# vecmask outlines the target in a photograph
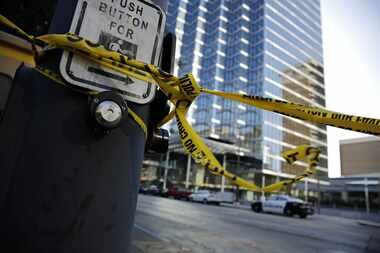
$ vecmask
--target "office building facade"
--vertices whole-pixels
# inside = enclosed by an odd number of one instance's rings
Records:
[[[343,140],[340,141],[340,150],[341,172],[342,177],[376,177],[380,178],[380,160],[379,156],[380,152],[380,138],[378,137],[371,136],[369,137],[359,138]]]
[[[191,71],[203,87],[225,91],[269,97],[317,107],[325,107],[325,101],[320,1],[316,0],[301,1],[297,0],[169,0],[167,30],[176,34],[177,40],[175,74],[180,76]],[[303,144],[308,144],[320,147],[322,151],[317,177],[323,181],[328,179],[327,160],[327,127],[279,115],[210,95],[201,95],[190,109],[188,119],[194,128],[201,136],[226,141],[244,150],[236,154],[241,157],[252,157],[262,160],[261,168],[252,168],[252,173],[244,173],[251,176],[247,179],[266,184],[301,173],[308,166],[303,161],[289,167],[281,157],[281,152]],[[310,182],[317,182],[314,178]]]

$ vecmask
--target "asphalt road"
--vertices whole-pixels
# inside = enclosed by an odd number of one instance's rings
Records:
[[[139,195],[136,217],[136,226],[164,242],[165,252],[220,253],[227,253],[278,252],[285,253],[289,252],[328,253],[365,252],[371,235],[380,233],[380,229],[359,225],[355,220],[319,215],[315,215],[303,220],[297,217],[291,218],[272,214],[254,213],[250,211],[229,207],[206,205],[143,195]],[[168,245],[172,245],[174,250],[170,250]]]

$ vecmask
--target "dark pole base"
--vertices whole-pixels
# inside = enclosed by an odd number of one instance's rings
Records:
[[[128,120],[119,128],[102,137],[95,135],[88,119],[88,98],[84,95],[74,92],[55,83],[33,70],[23,67],[17,73],[1,129],[0,162],[2,184],[0,199],[2,232],[1,241],[6,241],[8,252],[99,252],[126,253],[128,249],[133,226],[139,180],[140,167],[143,158],[145,143],[143,132],[133,121]],[[139,106],[136,110],[139,114],[147,116],[148,106]]]
[[[1,247],[7,247],[7,252],[102,252],[123,253],[128,252],[136,207],[140,168],[144,154],[145,142],[143,131],[129,118],[118,128],[103,136],[96,135],[89,119],[88,97],[57,84],[34,70],[21,66],[16,75],[0,131],[0,160],[1,186],[0,190],[1,228]],[[137,106],[129,105],[146,120],[150,105]]]
[[[89,105],[87,96],[73,91],[54,82],[32,69],[21,67],[16,74],[0,128],[0,252],[28,253],[129,253],[137,199],[140,172],[145,146],[144,134],[138,125],[129,118],[119,127],[104,136],[95,133],[89,119]],[[60,0],[49,33],[64,33],[68,31],[77,0]],[[148,126],[150,105],[138,105],[128,102],[128,106],[141,116]],[[44,59],[44,64],[57,71],[61,52],[50,52]],[[159,4],[166,5],[167,0],[161,0]]]

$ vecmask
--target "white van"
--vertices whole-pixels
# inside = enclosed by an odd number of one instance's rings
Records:
[[[194,193],[189,196],[189,200],[195,202],[201,202],[205,204],[210,203],[220,204],[221,203],[233,203],[235,200],[235,194],[231,192],[211,192],[207,190],[201,190],[199,191]]]

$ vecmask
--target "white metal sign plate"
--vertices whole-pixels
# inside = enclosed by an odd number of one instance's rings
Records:
[[[145,0],[78,0],[73,20],[69,31],[93,42],[101,43],[106,48],[122,53],[133,59],[137,59],[147,63],[158,64],[162,40],[165,21],[166,18],[164,12],[157,6]],[[71,84],[100,91],[109,90],[113,90],[119,93],[127,100],[142,104],[148,103],[154,96],[155,90],[153,85],[127,76],[94,63],[72,53],[65,52],[62,57],[60,64],[60,71],[64,79]]]

